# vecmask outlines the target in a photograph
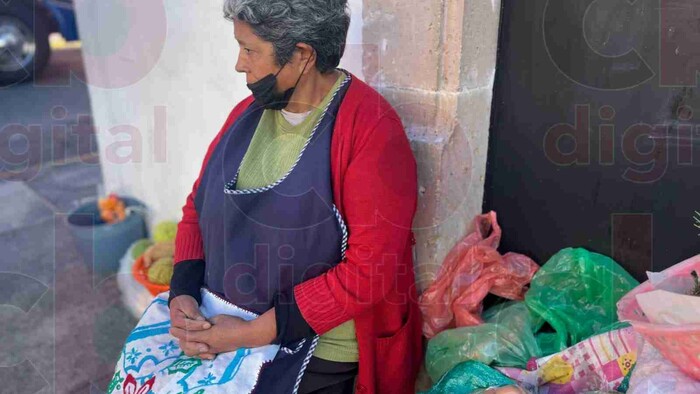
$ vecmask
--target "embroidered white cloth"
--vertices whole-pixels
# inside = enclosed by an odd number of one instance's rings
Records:
[[[264,363],[273,360],[280,345],[271,345],[255,348],[242,348],[232,352],[219,354],[214,360],[204,360],[186,356],[179,346],[179,341],[169,334],[170,322],[169,309],[167,304],[168,292],[164,292],[155,297],[126,341],[116,366],[115,374],[107,390],[107,394],[127,393],[132,394],[171,394],[250,393],[257,383],[259,373]],[[202,289],[202,299],[201,312],[207,318],[222,314],[237,316],[247,320],[253,320],[257,315],[241,309],[215,295],[206,289]]]

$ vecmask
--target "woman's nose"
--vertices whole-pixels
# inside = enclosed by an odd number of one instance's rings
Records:
[[[240,55],[239,55],[235,66],[235,70],[240,73],[243,73],[248,71],[247,68],[242,60]]]

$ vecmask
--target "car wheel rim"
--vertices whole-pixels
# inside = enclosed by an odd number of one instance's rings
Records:
[[[36,49],[34,36],[27,26],[16,18],[5,16],[0,16],[0,71],[5,72],[13,72],[28,67],[31,63],[34,57]]]

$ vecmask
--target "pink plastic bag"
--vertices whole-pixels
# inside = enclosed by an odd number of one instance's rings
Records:
[[[474,231],[453,247],[446,257],[434,282],[421,296],[419,301],[424,320],[423,332],[427,338],[431,338],[447,328],[477,325],[483,323],[481,316],[483,306],[482,301],[489,292],[498,296],[513,300],[522,300],[527,289],[527,285],[540,267],[532,260],[522,254],[508,253],[502,256],[496,249],[500,243],[501,229],[498,225],[495,211],[475,217],[473,224]]]
[[[637,340],[639,345],[639,354],[636,365],[632,374],[629,387],[628,394],[664,394],[668,393],[681,394],[693,394],[700,393],[700,381],[696,381],[679,370],[674,364],[667,360],[649,343],[645,341],[642,336],[637,336]]]

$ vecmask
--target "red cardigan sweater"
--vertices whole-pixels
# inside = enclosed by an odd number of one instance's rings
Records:
[[[297,304],[304,318],[315,332],[322,334],[350,319],[354,318],[359,352],[359,370],[356,388],[357,393],[413,393],[417,373],[422,360],[421,318],[416,299],[412,246],[415,242],[411,228],[417,204],[417,182],[416,163],[400,119],[389,103],[371,87],[352,75],[352,81],[338,111],[332,139],[331,159],[334,200],[348,227],[349,236],[345,259],[326,273],[295,286],[294,291]],[[205,259],[194,198],[199,182],[197,178],[185,204],[176,239],[175,263],[185,260]],[[213,150],[231,125],[254,99],[249,96],[236,106],[209,147],[200,171],[200,177]]]

